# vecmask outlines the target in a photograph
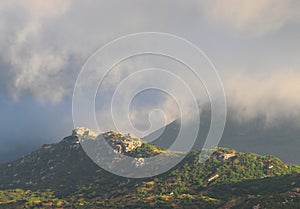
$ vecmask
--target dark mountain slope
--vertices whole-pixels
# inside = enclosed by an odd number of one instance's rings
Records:
[[[229,110],[223,135],[218,146],[232,148],[244,152],[251,152],[263,155],[275,155],[279,157],[284,161],[288,163],[296,164],[300,164],[300,152],[297,150],[300,145],[300,128],[295,122],[283,118],[279,121],[276,121],[272,123],[267,123],[265,117],[259,117],[246,121],[238,121],[234,118],[235,114],[233,110]],[[144,140],[149,141],[153,141],[153,143],[159,147],[167,149],[177,137],[180,126],[180,120],[177,120],[145,137]],[[206,138],[210,125],[210,121],[211,114],[209,110],[205,109],[201,114],[200,124],[198,136],[193,150],[201,149]],[[191,128],[188,123],[183,127],[190,131]],[[159,137],[158,137],[162,131],[164,133]],[[154,142],[153,139],[157,139]]]

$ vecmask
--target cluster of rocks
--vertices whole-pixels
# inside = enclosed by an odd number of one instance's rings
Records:
[[[225,161],[226,161],[236,156],[236,152],[237,151],[233,150],[232,151],[227,153],[223,152],[223,153],[216,152],[212,155],[215,157],[219,160],[224,162]]]
[[[104,132],[103,136],[107,141],[113,148],[115,152],[120,154],[123,153],[128,153],[132,151],[138,147],[140,147],[143,143],[140,139],[130,134],[124,134],[112,131],[110,131],[105,133]]]
[[[225,161],[231,158],[236,156],[235,152],[231,153],[224,153],[218,156],[218,159],[222,161]]]

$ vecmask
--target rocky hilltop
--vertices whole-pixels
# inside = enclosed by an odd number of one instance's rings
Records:
[[[95,140],[99,138],[101,138],[105,139],[108,144],[113,148],[115,153],[122,154],[127,154],[133,152],[136,148],[141,147],[143,143],[141,139],[137,137],[132,134],[128,133],[127,134],[121,133],[114,131],[110,131],[103,133],[98,134],[90,129],[85,127],[78,127],[72,131],[72,135],[70,136],[76,137],[79,139],[79,143],[80,141],[89,140]]]

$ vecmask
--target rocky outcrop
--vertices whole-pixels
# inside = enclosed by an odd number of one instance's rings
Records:
[[[215,157],[219,160],[223,162],[224,162],[236,156],[236,151],[234,150],[228,150],[220,152],[218,151],[214,152],[213,157]]]
[[[120,154],[123,153],[127,153],[131,152],[138,147],[139,147],[144,143],[138,138],[137,138],[130,134],[124,134],[112,131],[111,131],[104,133],[103,136],[107,141],[113,148],[115,152]]]
[[[236,156],[235,152],[233,153],[224,153],[218,156],[218,159],[222,161],[225,161],[235,156]]]

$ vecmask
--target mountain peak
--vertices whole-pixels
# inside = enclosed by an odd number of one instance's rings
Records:
[[[71,138],[74,139],[74,136],[78,141],[75,142],[77,143],[82,142],[88,140],[99,140],[101,141],[103,139],[113,148],[115,153],[122,154],[120,153],[127,154],[133,152],[135,149],[140,147],[146,142],[144,142],[139,138],[130,133],[122,133],[115,131],[110,131],[98,134],[90,129],[85,127],[79,127],[75,129],[72,132]],[[97,145],[94,146],[97,147]]]

